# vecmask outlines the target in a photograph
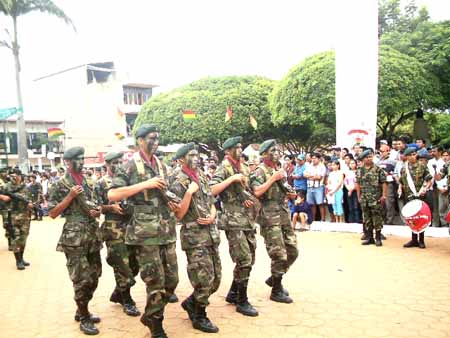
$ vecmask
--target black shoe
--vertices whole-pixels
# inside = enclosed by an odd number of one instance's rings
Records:
[[[123,310],[127,315],[135,317],[140,315],[141,314],[139,310],[138,309],[135,304],[127,303],[126,302],[123,306]]]
[[[271,276],[265,280],[266,285],[270,286],[268,287],[273,287],[272,276]],[[282,289],[282,292],[287,296],[289,296],[289,293],[287,289],[286,289],[282,286],[281,285]]]
[[[176,294],[171,294],[173,295],[169,296],[168,302],[171,303],[175,303],[179,302],[179,300]]]
[[[376,234],[375,245],[378,247],[382,246],[381,235],[381,231],[376,231]]]
[[[7,241],[8,239],[8,251],[13,251],[13,247],[11,241],[11,240],[8,236]]]
[[[123,302],[121,293],[118,289],[117,287],[116,287],[110,297],[110,301],[114,303],[122,304],[123,306]]]
[[[154,338],[168,338],[163,328],[162,324],[164,317],[162,316],[161,318],[157,317],[151,317],[150,322],[151,326],[150,324],[151,337]]]
[[[25,267],[20,257],[20,253],[17,252],[15,253],[14,254],[16,261],[16,266],[18,270],[24,270],[25,268]]]
[[[99,323],[101,322],[101,318],[91,313],[89,313],[89,319],[94,323]],[[77,310],[75,315],[74,318],[75,321],[80,322],[80,321],[82,317],[79,313],[79,311]]]
[[[99,331],[95,326],[92,320],[88,317],[81,317],[80,322],[80,329],[84,334],[89,335],[95,335],[99,334]]]
[[[282,291],[282,286],[281,282],[282,278],[281,276],[279,277],[272,277],[273,284],[272,291],[270,297],[271,300],[277,302],[289,304],[293,302],[293,300]]]
[[[238,285],[238,296],[237,300],[236,311],[244,315],[254,317],[258,316],[258,311],[248,302],[247,289],[247,281],[239,284]]]
[[[195,319],[193,322],[193,326],[194,328],[203,332],[210,333],[217,333],[220,329],[212,323],[209,319],[206,314],[206,307],[195,302]]]
[[[192,294],[189,297],[184,300],[181,304],[182,308],[187,312],[190,320],[193,321],[195,320],[195,301]]]
[[[412,237],[411,241],[410,241],[403,245],[403,247],[408,248],[415,247],[419,247],[418,237],[417,234],[412,233]]]
[[[30,263],[25,261],[24,262],[23,255],[24,252],[22,252],[24,251],[20,252],[20,258],[22,262],[22,263],[26,268],[26,266],[30,266]]]
[[[237,283],[233,280],[232,284],[228,293],[225,300],[229,303],[232,304],[236,304],[237,302]]]
[[[424,240],[424,232],[423,232],[419,234],[419,248],[424,249],[426,248]]]

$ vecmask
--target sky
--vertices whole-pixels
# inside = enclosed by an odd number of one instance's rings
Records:
[[[62,21],[41,13],[32,13],[21,18],[19,22],[19,37],[21,45],[22,76],[26,118],[33,118],[33,108],[28,106],[33,102],[32,80],[44,75],[85,63],[113,61],[121,72],[129,74],[133,81],[160,85],[156,92],[166,91],[206,76],[238,75],[255,74],[278,80],[303,59],[318,52],[334,48],[336,27],[341,20],[350,20],[355,13],[344,13],[339,10],[339,2],[335,0],[213,0],[131,0],[123,1],[99,0],[54,0],[73,21],[76,27],[76,32]],[[16,105],[14,69],[13,57],[7,48],[0,48],[0,109]],[[450,2],[446,0],[417,0],[418,5],[426,5],[433,20],[450,19]],[[4,27],[10,27],[10,19],[0,15],[0,39],[5,38]]]

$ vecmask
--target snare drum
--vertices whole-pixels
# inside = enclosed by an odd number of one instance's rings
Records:
[[[431,224],[432,218],[430,209],[428,205],[423,201],[419,199],[415,199],[405,204],[401,211],[401,212],[407,224],[411,229],[414,233],[418,234],[424,231]]]

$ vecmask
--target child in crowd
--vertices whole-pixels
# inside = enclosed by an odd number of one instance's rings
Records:
[[[335,221],[343,223],[345,222],[344,218],[343,201],[343,191],[344,175],[340,168],[340,161],[335,161],[331,163],[331,170],[332,170],[329,174],[327,182],[327,199],[329,204],[332,204],[333,208],[333,213],[335,216]]]
[[[293,204],[292,223],[294,230],[298,229],[299,230],[309,230],[309,227],[313,220],[312,215],[311,206],[307,203],[305,199],[305,195],[303,192],[299,192]]]

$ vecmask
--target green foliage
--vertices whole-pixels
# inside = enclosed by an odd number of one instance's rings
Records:
[[[424,7],[418,8],[414,0],[410,0],[405,6],[403,10],[400,8],[401,0],[381,0],[379,3],[379,11],[378,15],[379,19],[379,35],[381,36],[385,34],[393,32],[404,33],[409,33],[415,31],[420,24],[429,20],[429,15],[428,10]]]
[[[438,144],[443,146],[447,149],[450,149],[450,113],[429,113],[425,115],[426,122],[431,128],[431,136],[432,144]]]

